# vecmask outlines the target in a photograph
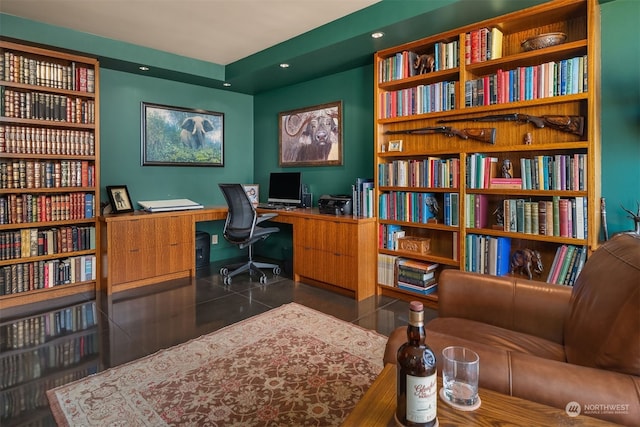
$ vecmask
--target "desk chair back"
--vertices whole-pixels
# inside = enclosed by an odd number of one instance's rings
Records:
[[[228,207],[228,213],[223,233],[225,238],[232,243],[239,244],[250,242],[256,225],[257,214],[254,207],[241,184],[218,184],[226,200]]]

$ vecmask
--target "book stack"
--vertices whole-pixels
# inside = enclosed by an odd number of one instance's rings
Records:
[[[569,286],[573,286],[586,261],[587,250],[586,246],[560,245],[557,249],[546,283],[550,283]]]
[[[401,258],[396,259],[397,271],[397,286],[401,289],[426,295],[433,293],[437,290],[437,285],[435,273],[440,264],[438,264]]]
[[[379,219],[384,219],[409,222],[421,223],[426,224],[430,219],[435,218],[440,208],[441,200],[439,203],[434,193],[391,191],[390,192],[381,194],[379,198],[379,206],[378,215]]]
[[[470,64],[487,61],[487,60],[498,59],[502,57],[503,34],[497,27],[492,28],[483,28],[469,32],[465,34],[465,63]]]
[[[379,117],[384,118],[403,117],[434,112],[449,111],[455,109],[456,103],[456,90],[457,82],[453,81],[444,81],[431,84],[418,86],[399,90],[380,93]]]
[[[406,234],[404,230],[402,230],[401,226],[396,224],[380,224],[379,235],[379,248],[381,249],[398,250],[398,239],[405,236]]]
[[[395,272],[395,268],[397,256],[384,254],[378,254],[378,283],[382,285],[390,286],[394,286]]]
[[[459,168],[460,160],[457,158],[443,158],[429,156],[427,159],[412,159],[408,160],[400,159],[378,165],[378,184],[381,188],[385,186],[406,187],[454,188],[459,187]]]

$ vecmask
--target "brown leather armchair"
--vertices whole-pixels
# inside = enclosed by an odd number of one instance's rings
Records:
[[[587,261],[573,288],[522,279],[515,277],[500,277],[449,270],[443,271],[439,280],[438,317],[426,324],[426,341],[438,355],[448,345],[461,345],[472,349],[480,355],[480,386],[500,392],[563,409],[571,402],[579,403],[582,414],[626,425],[640,425],[640,235],[622,234],[603,244]],[[384,359],[385,363],[395,363],[397,349],[406,339],[406,327],[401,327],[392,332],[387,343]]]

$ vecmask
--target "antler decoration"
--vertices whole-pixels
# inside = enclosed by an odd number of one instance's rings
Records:
[[[626,208],[621,204],[621,208],[626,212],[629,214],[629,218],[633,219],[636,233],[640,233],[640,202],[637,202],[637,214],[632,211]]]

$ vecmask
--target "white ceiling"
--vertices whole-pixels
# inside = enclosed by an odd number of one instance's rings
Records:
[[[226,65],[376,3],[381,0],[52,0],[0,0],[0,12],[129,43],[219,64]]]

